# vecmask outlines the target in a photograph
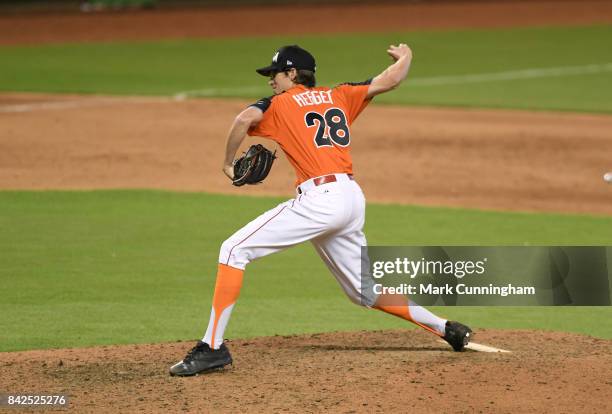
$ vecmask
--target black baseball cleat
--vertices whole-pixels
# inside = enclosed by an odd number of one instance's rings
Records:
[[[446,341],[453,347],[454,351],[459,352],[463,351],[465,347],[469,342],[473,336],[472,331],[469,327],[462,324],[458,322],[451,321],[447,321],[445,327],[445,334],[442,338]]]
[[[223,344],[216,350],[211,349],[207,343],[198,340],[198,343],[189,351],[184,359],[171,367],[169,371],[171,376],[191,376],[221,369],[227,365],[232,364],[232,358],[227,347]]]

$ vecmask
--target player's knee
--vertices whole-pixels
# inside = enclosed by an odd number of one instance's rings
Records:
[[[223,263],[236,268],[243,269],[245,268],[247,264],[251,261],[247,252],[240,246],[239,241],[229,238],[222,243],[220,250],[219,259],[219,263]]]
[[[365,295],[360,294],[362,293],[356,292],[346,292],[347,295],[351,302],[359,306],[361,306],[369,308],[373,307],[375,303],[375,299],[369,298]]]
[[[219,260],[220,263],[225,263],[229,264],[232,254],[234,254],[236,249],[236,242],[235,242],[230,238],[223,242],[220,249]]]

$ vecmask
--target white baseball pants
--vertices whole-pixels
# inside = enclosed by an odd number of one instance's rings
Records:
[[[239,269],[244,269],[249,262],[306,241],[311,241],[317,251],[350,299],[357,304],[372,306],[373,302],[362,303],[361,292],[361,246],[366,246],[366,239],[362,230],[365,219],[365,199],[360,186],[346,174],[335,174],[337,181],[316,186],[313,179],[300,184],[301,193],[294,199],[289,200],[266,212],[238,231],[222,244],[218,262]]]

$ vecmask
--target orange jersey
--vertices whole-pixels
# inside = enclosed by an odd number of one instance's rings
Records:
[[[298,184],[311,178],[334,173],[345,173],[352,174],[352,160],[350,152],[351,135],[349,127],[370,101],[367,97],[369,82],[358,84],[343,84],[334,88],[322,87],[308,88],[302,85],[298,85],[278,95],[263,99],[252,105],[264,111],[263,119],[255,126],[248,130],[248,135],[268,138],[277,142],[285,153],[296,172]]]

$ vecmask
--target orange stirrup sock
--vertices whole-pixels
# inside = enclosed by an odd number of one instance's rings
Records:
[[[206,333],[203,339],[212,349],[218,349],[223,342],[223,335],[235,303],[239,296],[243,281],[243,270],[222,264],[219,264],[211,313]]]
[[[374,307],[382,311],[409,321],[439,336],[444,336],[446,319],[440,318],[421,306],[409,300],[404,295],[380,295]]]

